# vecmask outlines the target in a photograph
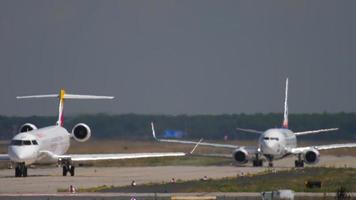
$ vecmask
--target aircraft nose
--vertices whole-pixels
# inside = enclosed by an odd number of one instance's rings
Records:
[[[272,155],[276,153],[275,151],[276,147],[275,149],[276,144],[274,142],[270,141],[264,141],[262,144],[262,151],[264,154],[268,154]]]
[[[32,149],[24,147],[10,146],[8,149],[8,153],[11,160],[15,162],[23,162],[27,163],[32,161],[34,159],[36,152]]]

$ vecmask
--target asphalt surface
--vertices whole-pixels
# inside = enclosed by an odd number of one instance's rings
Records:
[[[28,169],[29,177],[23,178],[14,178],[14,169],[0,170],[0,194],[51,194],[56,193],[58,189],[65,189],[72,185],[76,187],[85,188],[107,185],[121,186],[130,185],[134,179],[137,184],[169,182],[172,178],[184,180],[191,180],[200,179],[206,176],[209,178],[219,178],[228,177],[251,173],[252,174],[266,170],[266,167],[260,168],[249,167],[251,165],[247,165],[248,167],[224,166],[169,166],[147,167],[76,167],[76,176],[72,177],[69,176],[65,177],[61,176],[61,168],[54,167],[46,168],[40,168]],[[318,166],[345,167],[352,167],[356,168],[356,157],[323,156]],[[293,166],[294,162],[294,157],[275,162],[275,170],[285,169]]]
[[[13,200],[60,200],[64,199],[93,200],[134,200],[171,200],[172,198],[184,200],[261,200],[261,193],[141,193],[137,194],[133,193],[132,194],[124,193],[82,193],[80,194],[27,194],[23,195],[13,194],[0,194],[0,199]],[[335,199],[335,193],[295,193],[295,200],[331,200]],[[356,195],[355,193],[350,193],[350,195],[352,200]]]

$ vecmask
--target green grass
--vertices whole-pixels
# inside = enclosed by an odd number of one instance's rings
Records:
[[[84,193],[89,192],[96,192],[109,189],[113,188],[114,186],[101,185],[101,186],[94,187],[90,188],[76,188],[76,192],[80,192]],[[57,192],[68,192],[69,189],[67,188],[61,188],[57,189]]]
[[[255,192],[268,191],[282,189],[291,189],[297,192],[316,192],[320,193],[329,192],[335,193],[342,185],[349,191],[356,192],[356,169],[348,168],[321,168],[315,167],[295,170],[295,169],[276,172],[267,171],[254,175],[242,177],[232,177],[214,180],[202,181],[201,180],[195,181],[186,181],[173,184],[169,183],[163,184],[152,184],[140,185],[133,188],[129,186],[106,189],[95,191],[108,192],[112,191],[117,192]],[[305,182],[309,180],[318,181],[322,181],[322,187],[319,189],[306,189]]]

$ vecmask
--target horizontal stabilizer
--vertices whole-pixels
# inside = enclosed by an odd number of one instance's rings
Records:
[[[63,97],[63,99],[114,99],[114,97],[112,96],[104,96],[90,95],[86,95],[68,94],[64,94]],[[60,98],[60,95],[58,94],[48,94],[46,95],[38,95],[22,96],[18,96],[15,98],[19,99],[23,99],[40,98]]]
[[[262,131],[261,131],[250,129],[236,128],[236,130],[248,133],[252,133],[261,134],[264,132]]]
[[[59,93],[60,94],[51,94],[39,95],[19,96],[15,97],[18,99],[24,99],[51,98],[58,98],[59,100],[58,115],[58,119],[56,123],[56,125],[61,126],[63,126],[63,116],[64,100],[67,99],[90,99],[94,100],[105,99],[114,99],[114,97],[112,96],[105,96],[89,95],[69,94],[66,93],[64,89],[61,89]]]
[[[38,95],[22,96],[18,96],[15,98],[19,99],[23,99],[38,98],[59,98],[59,95],[57,94],[48,94],[46,95]]]

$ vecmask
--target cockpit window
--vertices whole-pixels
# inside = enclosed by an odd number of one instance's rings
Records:
[[[279,141],[279,138],[275,137],[265,137],[262,139],[267,140],[272,140]]]
[[[11,145],[16,146],[29,145],[33,145],[31,144],[35,145],[38,145],[37,141],[35,140],[32,141],[32,144],[30,140],[12,140],[11,143]]]
[[[22,141],[20,140],[12,140],[11,143],[11,145],[20,146],[22,145]]]

